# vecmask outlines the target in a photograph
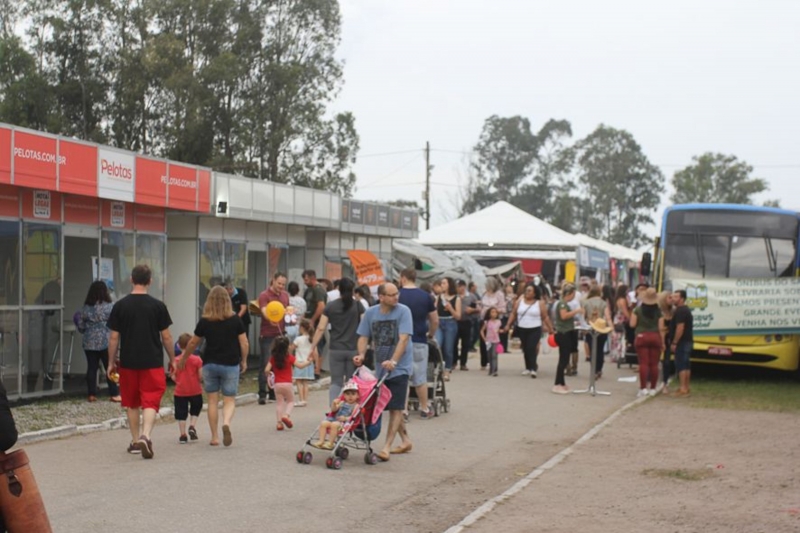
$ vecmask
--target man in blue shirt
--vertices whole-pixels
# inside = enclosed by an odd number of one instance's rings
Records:
[[[432,295],[416,287],[416,269],[408,268],[402,271],[400,275],[400,291],[399,302],[410,309],[413,323],[413,334],[411,339],[413,347],[413,364],[410,379],[410,385],[414,388],[419,401],[421,418],[428,419],[432,416],[428,404],[428,387],[427,378],[428,356],[428,339],[432,338],[438,326],[438,317]]]
[[[413,360],[412,344],[410,338],[413,332],[413,324],[411,312],[408,307],[398,302],[399,290],[394,284],[386,283],[378,288],[379,305],[372,307],[365,312],[357,331],[359,336],[354,364],[358,366],[363,364],[366,352],[371,343],[374,351],[376,373],[379,379],[388,372],[388,377],[384,383],[393,394],[386,408],[390,416],[385,445],[377,455],[380,460],[388,462],[392,443],[402,424],[408,386]],[[411,442],[403,432],[401,447],[405,451],[411,451]]]

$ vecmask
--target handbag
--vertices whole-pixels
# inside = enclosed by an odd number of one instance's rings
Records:
[[[6,531],[3,527],[7,528],[8,533],[26,533],[30,532],[45,533],[52,533],[50,523],[37,485],[29,465],[29,459],[24,450],[17,450],[7,454],[0,452],[0,467],[2,474],[0,481],[0,531]]]

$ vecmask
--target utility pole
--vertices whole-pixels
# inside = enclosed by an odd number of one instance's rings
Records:
[[[425,171],[426,173],[424,197],[425,201],[425,215],[426,229],[430,229],[430,178],[431,174],[430,157],[430,149],[429,142],[426,142],[425,155]]]

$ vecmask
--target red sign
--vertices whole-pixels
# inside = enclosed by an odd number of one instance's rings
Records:
[[[46,190],[36,190],[24,189],[22,192],[22,218],[45,221],[61,222],[61,195],[57,192]]]
[[[197,190],[198,182],[196,169],[172,163],[169,163],[169,184],[168,207],[177,209],[190,210],[195,211],[197,203]]]
[[[106,229],[127,230],[132,230],[134,226],[133,219],[133,204],[120,201],[103,200],[101,210],[101,226]]]
[[[64,157],[57,155],[57,138],[35,135],[17,130],[14,134],[14,184],[23,187],[53,190],[57,190],[57,161],[63,165],[66,161]]]
[[[64,221],[68,223],[83,224],[97,227],[100,222],[100,201],[96,198],[81,196],[65,195],[64,200]]]
[[[153,207],[141,205],[135,205],[135,229],[142,231],[146,231],[162,233],[166,233],[166,214],[165,209],[157,207]]]
[[[11,146],[11,130],[6,128],[0,128],[0,183],[11,183],[11,157],[12,153]]]
[[[59,191],[94,197],[97,197],[97,148],[93,146],[60,139],[59,144],[59,155],[65,159],[60,169],[59,180]]]
[[[0,185],[0,216],[19,218],[20,213],[19,190],[15,187],[8,185]]]
[[[135,202],[138,204],[143,204],[166,207],[167,182],[167,163],[164,161],[155,160],[139,156],[136,156],[136,165]]]
[[[206,170],[198,170],[198,186],[199,190],[198,199],[197,211],[204,213],[208,213],[210,209],[210,199],[211,177],[211,173]]]

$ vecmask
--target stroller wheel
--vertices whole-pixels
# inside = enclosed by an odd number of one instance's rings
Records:
[[[369,452],[365,454],[364,460],[366,464],[371,465],[376,465],[378,461],[377,455],[373,452]]]
[[[297,462],[302,464],[304,459],[304,453],[301,449],[301,451],[297,452],[296,457]]]
[[[342,460],[346,460],[349,456],[349,449],[345,447],[340,448],[336,450],[336,455],[342,459]]]
[[[311,452],[305,452],[305,454],[303,456],[303,463],[306,464],[310,464],[312,461],[313,457]]]
[[[326,465],[329,469],[332,468],[333,468],[333,457],[328,457],[326,460]]]
[[[343,464],[342,460],[339,458],[334,458],[332,461],[332,468],[336,470],[338,470],[342,468],[342,464]]]

